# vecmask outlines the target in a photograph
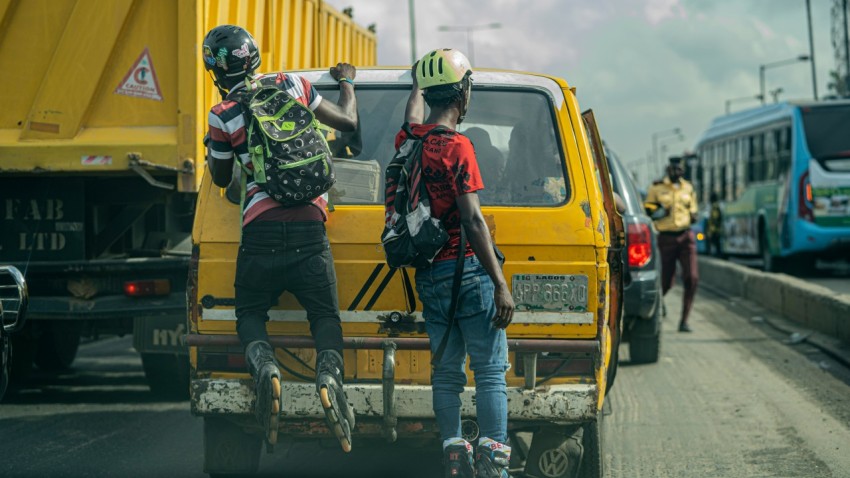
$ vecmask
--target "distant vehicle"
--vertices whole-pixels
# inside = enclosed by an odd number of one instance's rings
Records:
[[[761,256],[765,270],[801,271],[813,265],[818,258],[846,257],[850,250],[850,137],[850,101],[790,103],[774,104],[716,118],[697,144],[698,157],[692,178],[702,203],[707,205],[710,192],[716,191],[724,205],[722,251],[724,255]]]
[[[608,159],[613,181],[613,189],[622,199],[626,209],[623,218],[627,233],[627,256],[624,260],[626,267],[624,281],[623,342],[628,342],[632,363],[653,363],[658,361],[660,344],[660,325],[662,294],[660,269],[661,265],[655,229],[652,219],[645,213],[642,195],[628,175],[627,171],[615,153],[606,144],[605,153]]]
[[[12,345],[10,339],[10,335],[21,330],[25,322],[28,303],[28,289],[23,275],[14,266],[0,266],[0,401],[5,394],[11,375],[11,365]]]

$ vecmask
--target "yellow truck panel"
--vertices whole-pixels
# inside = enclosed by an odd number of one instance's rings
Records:
[[[130,171],[130,154],[153,172],[183,175],[178,184],[181,191],[194,192],[199,185],[204,156],[201,141],[206,128],[206,113],[219,98],[199,59],[199,46],[206,31],[217,24],[236,23],[252,32],[260,45],[264,71],[331,66],[343,60],[361,66],[375,64],[376,39],[374,32],[355,24],[351,18],[318,0],[257,0],[229,1],[207,0],[5,0],[0,5],[0,71],[15,73],[0,77],[0,87],[4,93],[4,114],[0,120],[0,172],[35,172],[113,173]]]
[[[185,396],[188,390],[187,349],[178,339],[186,332],[185,286],[191,248],[191,228],[205,161],[202,140],[207,128],[208,110],[221,99],[202,63],[200,51],[205,32],[220,24],[239,24],[253,33],[261,47],[261,72],[308,68],[326,68],[343,60],[361,66],[375,64],[376,34],[319,0],[0,0],[0,88],[3,106],[0,129],[0,260],[20,266],[33,290],[28,326],[16,338],[15,367],[29,371],[34,359],[41,369],[69,367],[85,322],[96,323],[95,330],[134,334],[134,346],[141,352],[144,369],[152,389]],[[57,353],[42,353],[55,342]],[[211,225],[211,230],[232,225]]]

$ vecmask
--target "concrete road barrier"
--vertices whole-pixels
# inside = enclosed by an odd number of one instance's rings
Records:
[[[837,294],[829,289],[786,274],[766,273],[726,261],[705,257],[699,257],[699,267],[700,281],[727,294],[741,297],[759,304],[763,307],[803,326],[840,339],[846,343],[850,343],[850,294]]]

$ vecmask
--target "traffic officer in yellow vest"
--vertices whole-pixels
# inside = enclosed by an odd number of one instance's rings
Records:
[[[672,286],[676,268],[676,261],[680,264],[684,286],[683,308],[679,328],[679,332],[691,332],[692,328],[687,321],[697,289],[698,277],[696,242],[690,227],[696,220],[697,210],[697,201],[692,184],[684,179],[684,166],[681,157],[670,157],[667,169],[667,175],[649,188],[644,206],[648,213],[654,220],[659,233],[658,240],[662,263],[662,289],[665,296]]]

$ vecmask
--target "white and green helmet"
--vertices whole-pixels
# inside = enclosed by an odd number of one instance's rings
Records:
[[[464,78],[472,73],[470,62],[464,54],[454,49],[446,48],[444,49],[437,49],[430,52],[423,56],[416,68],[416,75],[418,86],[423,89],[436,86],[445,85],[450,85],[460,83]]]

